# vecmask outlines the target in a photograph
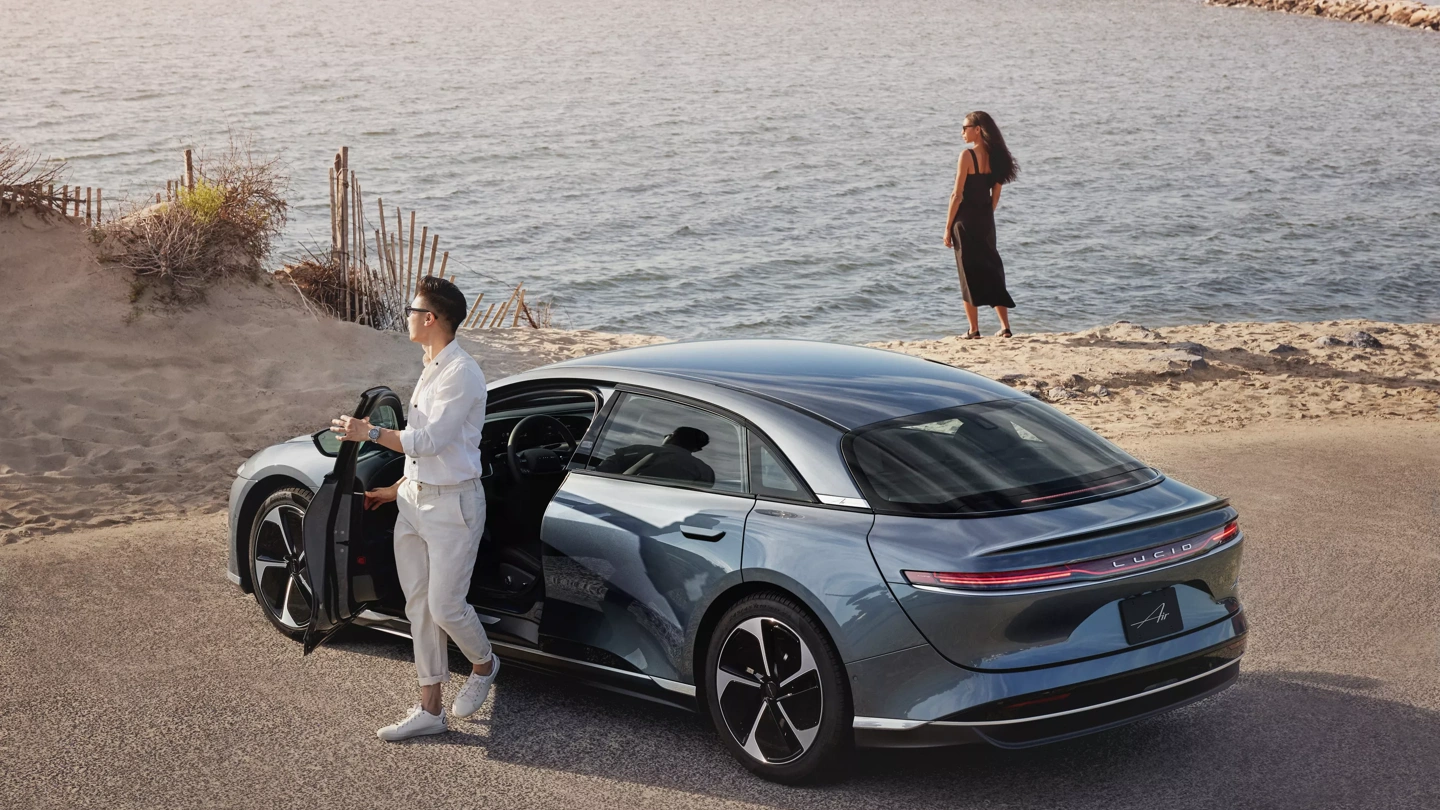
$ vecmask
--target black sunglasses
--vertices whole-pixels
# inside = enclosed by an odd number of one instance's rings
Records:
[[[405,313],[407,316],[413,313],[420,313],[433,314],[433,311],[425,309],[423,309],[407,306],[405,309]]]

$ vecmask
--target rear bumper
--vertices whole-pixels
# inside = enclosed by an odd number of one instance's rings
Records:
[[[977,673],[935,661],[926,667],[924,648],[898,653],[911,659],[888,661],[885,665],[920,665],[896,677],[909,683],[893,682],[913,710],[910,717],[874,716],[864,709],[892,702],[892,696],[856,696],[855,741],[861,747],[926,747],[982,742],[1005,748],[1019,748],[1055,742],[1124,725],[1189,704],[1224,690],[1235,682],[1246,644],[1244,613],[1217,626],[1158,645],[1172,654],[1160,660],[1153,648],[1086,664],[1020,673]],[[928,681],[934,688],[946,667],[950,669],[951,686],[915,703],[914,686]],[[860,666],[856,683],[875,680],[872,673]],[[928,708],[933,720],[914,716]],[[1176,649],[1183,642],[1189,649]]]

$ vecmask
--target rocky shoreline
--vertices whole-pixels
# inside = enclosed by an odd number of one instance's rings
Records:
[[[1440,31],[1440,5],[1432,5],[1411,0],[1395,0],[1388,2],[1381,0],[1205,0],[1208,5],[1235,7],[1248,7],[1357,22],[1381,23]]]

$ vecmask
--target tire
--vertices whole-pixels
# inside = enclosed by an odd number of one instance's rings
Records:
[[[724,613],[709,640],[704,673],[705,699],[712,724],[731,753],[751,771],[768,780],[792,784],[832,780],[847,761],[853,747],[853,710],[844,666],[824,629],[796,599],[776,593],[761,593],[744,598]]]
[[[301,527],[313,494],[306,489],[287,487],[270,494],[261,504],[250,529],[248,563],[254,597],[269,621],[282,633],[294,639],[301,638],[310,621],[310,605],[309,590],[304,581],[304,548]]]

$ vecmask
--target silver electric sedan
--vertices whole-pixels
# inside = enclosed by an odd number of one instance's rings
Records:
[[[614,352],[546,366],[491,384],[482,448],[489,513],[469,596],[505,660],[702,711],[738,760],[762,777],[795,783],[834,775],[854,746],[928,746],[969,742],[1023,748],[1107,729],[1202,699],[1234,683],[1247,634],[1237,584],[1243,539],[1229,504],[1162,475],[1049,406],[993,381],[953,367],[881,350],[802,341],[738,340],[666,344]],[[399,480],[404,457],[372,443],[339,443],[324,430],[261,450],[241,466],[231,493],[229,577],[256,598],[267,620],[311,650],[349,622],[401,635],[407,631],[391,545],[395,506],[365,511],[363,491]],[[404,427],[404,404],[389,388],[366,390],[355,412],[385,427]]]

